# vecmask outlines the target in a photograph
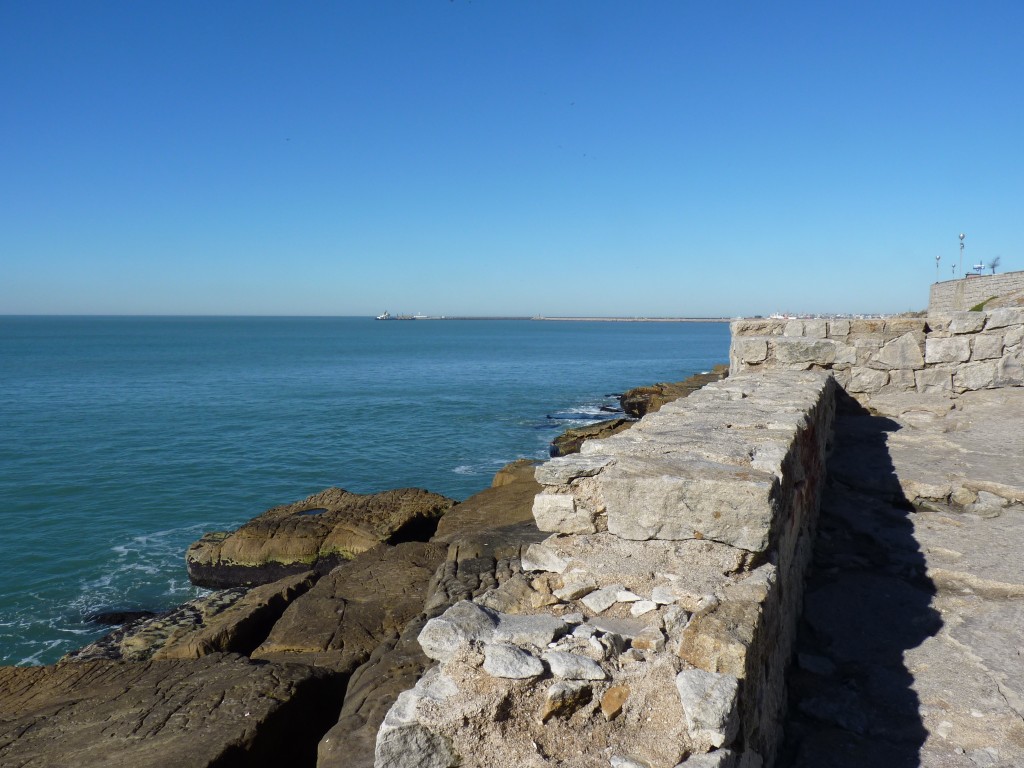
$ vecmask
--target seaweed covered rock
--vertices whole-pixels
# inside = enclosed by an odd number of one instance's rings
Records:
[[[441,516],[457,502],[452,499],[414,487],[366,495],[356,494],[338,488],[331,488],[292,504],[272,508],[232,532],[210,532],[189,547],[186,557],[189,578],[194,584],[215,589],[269,583],[290,574],[311,570],[323,573],[360,553],[384,543],[427,540],[432,536]]]
[[[653,385],[637,387],[626,392],[620,398],[620,403],[625,413],[634,418],[640,418],[649,413],[656,412],[666,403],[685,397],[709,383],[723,379],[728,373],[728,365],[717,365],[709,372],[694,375],[681,382],[667,383],[658,383]]]

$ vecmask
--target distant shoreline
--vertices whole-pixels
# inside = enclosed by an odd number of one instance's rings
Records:
[[[563,322],[569,321],[584,322],[729,322],[733,318],[723,317],[713,318],[681,317],[598,317],[594,316],[566,317],[531,316],[422,316],[418,317],[391,317],[386,322],[396,321],[429,320],[521,320]]]

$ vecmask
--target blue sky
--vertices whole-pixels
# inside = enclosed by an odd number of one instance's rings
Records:
[[[924,308],[939,254],[942,280],[959,261],[957,233],[967,232],[964,265],[1001,256],[1001,271],[1024,269],[1024,47],[1024,4],[1017,2],[611,2],[444,0],[361,2],[9,2],[0,3],[0,313],[361,315],[385,310],[435,314],[740,315],[777,311],[894,312]]]

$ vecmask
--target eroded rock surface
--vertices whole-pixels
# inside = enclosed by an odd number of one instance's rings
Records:
[[[634,418],[639,418],[659,410],[664,404],[687,396],[700,389],[709,383],[720,380],[728,374],[728,366],[718,364],[710,372],[694,375],[681,382],[667,383],[660,383],[633,388],[620,395],[620,404],[627,415]]]
[[[331,488],[292,504],[273,508],[251,520],[235,531],[208,533],[189,547],[186,556],[189,579],[199,586],[220,588],[268,583],[289,574],[313,569],[321,573],[379,544],[429,539],[442,515],[456,504],[454,500],[421,489],[407,488],[366,495],[354,494],[339,488]]]
[[[0,765],[21,768],[72,766],[79,768],[141,768],[229,766],[261,766],[311,764],[314,756],[311,748],[341,704],[328,673],[299,665],[255,664],[240,656],[211,655],[199,660],[154,661],[135,663],[96,661],[40,667],[0,667]]]

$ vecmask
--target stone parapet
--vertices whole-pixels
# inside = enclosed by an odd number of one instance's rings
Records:
[[[603,766],[665,768],[687,765],[752,768],[773,763],[785,701],[784,673],[791,652],[806,566],[810,558],[835,405],[833,377],[824,372],[779,370],[771,375],[735,375],[663,407],[624,433],[584,444],[580,454],[547,461],[535,473],[544,490],[534,498],[537,526],[553,535],[523,552],[522,573],[477,598],[457,604],[425,625],[418,639],[425,653],[439,663],[392,706],[377,737],[376,767],[516,765]]]
[[[774,369],[831,371],[839,384],[861,401],[874,395],[912,391],[924,394],[943,392],[953,395],[973,390],[1024,385],[1024,308],[1006,308],[982,312],[933,313],[925,317],[898,317],[845,320],[738,320],[733,322],[730,367],[731,374]]]
[[[929,313],[941,313],[968,310],[993,298],[1024,290],[1024,270],[994,275],[974,275],[960,279],[934,283],[930,288],[929,305]]]

